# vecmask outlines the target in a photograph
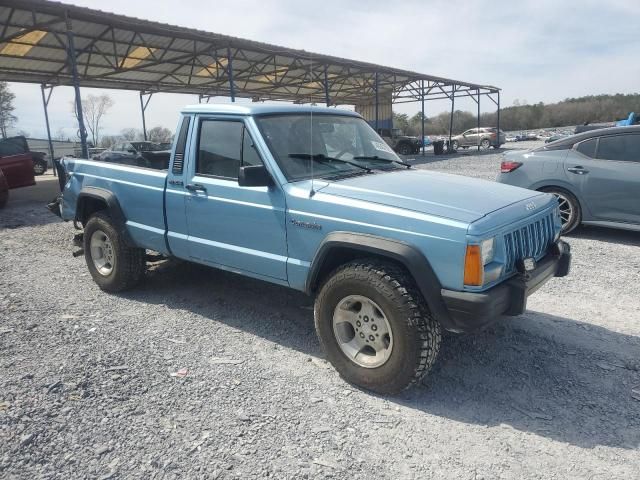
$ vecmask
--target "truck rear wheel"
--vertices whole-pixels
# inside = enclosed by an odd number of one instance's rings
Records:
[[[375,259],[364,259],[348,263],[336,269],[323,286],[316,299],[314,311],[316,331],[328,359],[344,379],[363,388],[384,394],[395,394],[420,381],[432,367],[438,354],[441,338],[440,325],[431,315],[427,306],[409,274],[395,264]]]
[[[144,249],[128,247],[122,237],[114,226],[110,217],[104,213],[99,212],[91,216],[85,227],[83,240],[85,257],[88,268],[94,280],[102,290],[110,292],[119,292],[133,287],[140,281],[144,274],[146,265]]]

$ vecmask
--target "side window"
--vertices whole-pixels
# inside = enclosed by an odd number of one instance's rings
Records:
[[[640,135],[627,134],[627,135],[606,136],[600,138],[597,154],[597,159],[624,161],[631,161],[640,162]]]
[[[243,123],[239,121],[211,120],[201,120],[198,144],[198,154],[196,164],[196,173],[226,178],[237,179],[240,165],[243,128]]]
[[[17,155],[25,153],[25,150],[18,144],[8,139],[0,142],[0,156],[8,156]]]
[[[243,132],[242,159],[242,166],[251,165],[261,165],[262,161],[256,149],[253,141],[248,131],[244,127]]]
[[[586,156],[591,158],[595,158],[595,154],[596,150],[597,141],[596,137],[582,142],[576,147],[577,151]]]

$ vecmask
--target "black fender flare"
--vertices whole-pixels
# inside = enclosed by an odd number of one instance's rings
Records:
[[[135,247],[136,245],[129,233],[126,227],[126,218],[116,196],[111,191],[97,187],[86,186],[82,188],[77,198],[75,220],[80,222],[84,225],[88,219],[88,215],[85,211],[86,199],[90,198],[98,200],[105,203],[107,211],[112,220],[114,226],[118,231],[121,237],[128,246]]]
[[[412,276],[435,318],[446,328],[454,327],[452,321],[441,294],[442,287],[439,280],[425,255],[417,248],[407,243],[400,241],[368,234],[336,231],[327,235],[318,248],[311,264],[305,288],[307,294],[312,295],[318,287],[319,277],[323,264],[331,254],[331,252],[344,247],[360,252],[365,256],[369,254],[387,258],[403,265]]]

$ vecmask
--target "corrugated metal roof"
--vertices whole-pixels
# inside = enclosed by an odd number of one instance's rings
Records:
[[[71,24],[77,54],[76,58],[81,85],[89,87],[127,89],[151,92],[170,92],[209,95],[230,95],[230,75],[232,71],[235,95],[241,97],[302,102],[325,102],[325,85],[332,104],[354,104],[371,103],[375,94],[375,78],[377,74],[379,94],[391,93],[395,102],[419,100],[422,87],[428,97],[443,97],[455,89],[455,96],[478,92],[482,94],[497,93],[499,88],[422,74],[405,70],[308,52],[194,29],[164,24],[46,0],[0,0],[0,80],[65,85],[72,84],[67,52],[67,18]]]

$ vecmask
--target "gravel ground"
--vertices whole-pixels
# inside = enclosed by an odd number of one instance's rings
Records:
[[[83,258],[71,257],[72,225],[58,221],[36,201],[21,201],[0,212],[0,478],[195,478],[293,478],[408,479],[437,478],[525,478],[640,479],[640,236],[634,233],[582,228],[568,238],[575,256],[571,276],[551,281],[531,298],[525,316],[503,320],[479,335],[445,337],[438,364],[422,386],[392,399],[365,393],[343,382],[324,359],[314,334],[310,298],[276,286],[180,262],[154,263],[143,286],[127,294],[109,295],[100,291],[89,277]],[[415,161],[423,168],[495,179],[500,156],[491,153]]]

